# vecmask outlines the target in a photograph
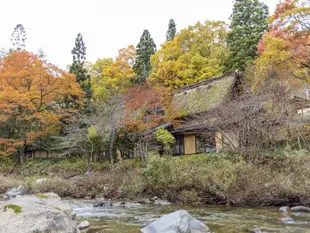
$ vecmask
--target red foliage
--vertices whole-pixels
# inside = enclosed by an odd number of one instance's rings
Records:
[[[172,96],[172,92],[162,87],[160,88],[155,88],[146,84],[143,85],[136,85],[131,88],[126,94],[125,99],[125,117],[123,123],[126,128],[130,131],[138,132],[142,132],[150,128],[155,127],[159,125],[164,123],[173,121],[175,115],[171,107]]]

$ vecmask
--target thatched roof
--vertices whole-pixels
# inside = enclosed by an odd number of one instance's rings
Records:
[[[189,86],[183,88],[174,93],[173,102],[176,109],[184,115],[196,114],[199,113],[206,112],[218,106],[224,102],[230,94],[234,86],[237,78],[233,75],[216,78],[208,79]]]

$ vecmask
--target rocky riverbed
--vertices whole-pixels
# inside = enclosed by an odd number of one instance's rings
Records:
[[[112,207],[110,204],[99,207],[93,207],[95,200],[66,200],[73,208],[77,214],[77,221],[89,220],[91,226],[84,232],[93,233],[137,233],[142,228],[161,216],[181,209],[185,210],[204,223],[210,228],[211,232],[220,233],[242,233],[259,231],[263,232],[278,233],[287,233],[310,232],[310,214],[306,213],[294,213],[292,216],[294,222],[284,222],[279,212],[279,208],[275,207],[271,208],[247,208],[223,206],[209,206],[205,205],[195,206],[189,206],[170,204],[165,202],[154,204],[144,204],[127,202],[112,202]]]
[[[296,233],[301,232],[310,233],[310,208],[291,208],[283,207],[279,209],[275,207],[269,208],[248,208],[224,206],[206,205],[193,206],[172,204],[166,201],[156,199],[151,201],[147,200],[139,202],[115,201],[100,199],[96,200],[74,199],[66,199],[62,200],[55,194],[38,194],[33,196],[21,196],[0,202],[0,233],[16,232],[16,229],[22,230],[33,228],[45,230],[51,226],[61,232],[79,232],[78,228],[85,233],[138,233],[141,229],[155,221],[164,215],[180,210],[184,210],[203,223],[214,233],[244,233],[248,232],[261,233]],[[25,218],[29,219],[26,225],[19,221]],[[7,229],[9,222],[14,228]],[[299,212],[299,210],[305,210],[305,212]]]

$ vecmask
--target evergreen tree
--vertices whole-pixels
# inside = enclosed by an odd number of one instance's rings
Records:
[[[142,83],[146,82],[146,78],[150,75],[152,67],[150,61],[151,55],[155,54],[156,50],[156,45],[153,40],[148,30],[144,30],[136,49],[136,60],[134,66],[133,64],[133,68],[137,76],[135,80],[133,81],[136,83]]]
[[[166,34],[166,41],[170,41],[173,40],[176,34],[176,24],[174,20],[172,19],[170,19],[169,22],[168,26],[168,30]]]
[[[75,40],[75,46],[72,50],[71,52],[73,56],[73,62],[77,62],[81,64],[85,61],[86,57],[86,48],[85,44],[83,40],[83,37],[81,33],[78,33],[78,34]]]
[[[75,45],[71,52],[73,56],[73,62],[70,68],[69,72],[76,75],[76,79],[78,83],[79,83],[86,94],[86,97],[89,98],[91,97],[90,76],[88,73],[88,71],[84,68],[83,64],[86,59],[86,48],[85,44],[83,40],[83,37],[81,33],[78,33],[78,34],[75,40]]]
[[[231,31],[228,35],[227,41],[230,54],[226,62],[226,71],[230,71],[237,70],[244,71],[248,62],[253,61],[257,53],[257,47],[258,43],[262,36],[268,29],[267,19],[268,15],[268,9],[267,5],[263,3],[258,0],[236,0],[234,4],[233,12],[230,18],[231,22],[230,27]]]
[[[26,32],[24,26],[21,24],[17,24],[15,28],[14,29],[13,33],[11,35],[12,48],[9,50],[14,51],[18,51],[25,50],[26,44]]]

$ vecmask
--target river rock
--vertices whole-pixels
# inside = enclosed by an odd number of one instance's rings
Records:
[[[203,223],[191,216],[188,212],[183,210],[179,210],[179,211],[174,212],[163,216],[144,228],[139,231],[142,233],[210,233],[209,228]]]
[[[165,200],[162,200],[158,199],[160,200],[155,200],[154,203],[155,205],[160,206],[170,205],[172,203]]]
[[[76,215],[76,213],[68,203],[64,203],[58,195],[54,193],[45,193],[41,195],[37,194],[39,195],[36,196],[40,197],[41,196],[41,199],[47,204],[54,207],[59,209],[66,214],[73,220],[75,219]]]
[[[46,182],[48,180],[45,178],[42,178],[38,179],[34,182],[37,184],[42,184]]]
[[[90,223],[88,221],[85,221],[81,222],[78,226],[78,228],[82,230],[83,229],[85,229],[89,227]]]
[[[16,198],[14,197],[18,196],[22,195],[26,193],[26,190],[24,186],[23,185],[19,185],[17,188],[13,188],[5,193],[4,196],[6,196],[8,198]]]
[[[103,207],[105,204],[105,202],[101,201],[97,201],[99,202],[95,202],[93,205],[93,207]]]
[[[310,213],[310,208],[305,206],[296,206],[294,207],[293,207],[290,209],[294,212],[303,212]]]
[[[78,233],[80,232],[76,224],[67,213],[71,213],[72,209],[61,208],[65,207],[58,196],[50,193],[51,194],[43,194],[35,196],[31,195],[20,196],[5,202],[0,205],[0,233],[34,233],[32,232],[41,233],[45,232],[56,233]],[[16,207],[21,210],[16,211]]]

